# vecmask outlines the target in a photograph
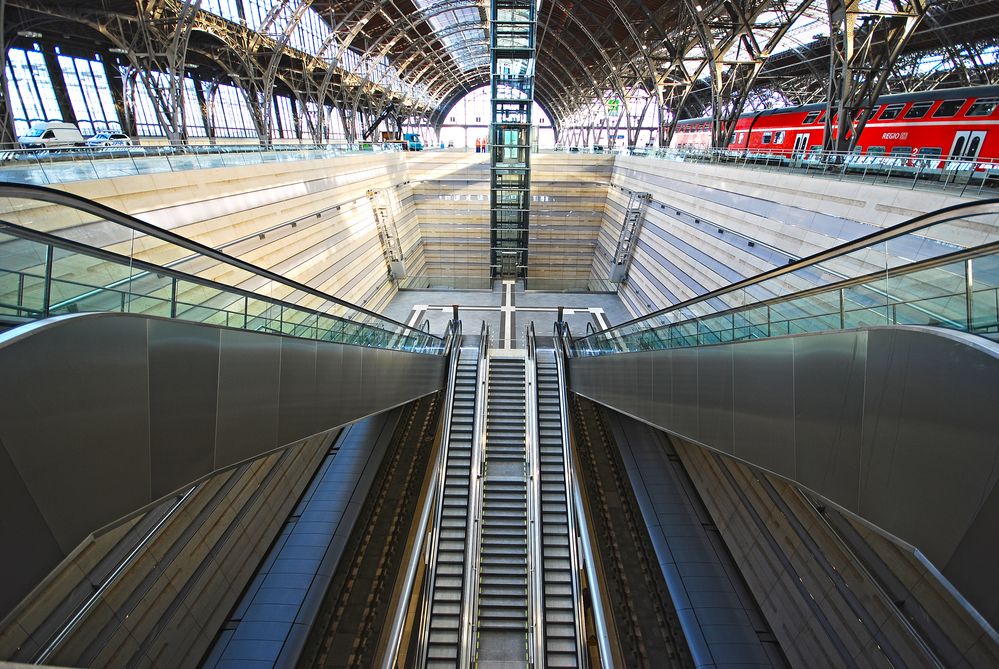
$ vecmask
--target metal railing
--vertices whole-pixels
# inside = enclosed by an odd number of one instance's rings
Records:
[[[466,529],[467,540],[464,567],[463,598],[461,604],[461,615],[462,627],[459,631],[459,658],[458,667],[471,667],[476,654],[476,648],[473,644],[477,637],[477,624],[479,568],[478,556],[481,548],[480,525],[482,505],[484,466],[483,452],[487,437],[490,327],[484,319],[480,329],[478,371],[476,381],[476,393],[473,429],[472,456],[470,466],[469,510]]]
[[[266,147],[250,144],[154,146],[71,147],[55,149],[0,149],[0,181],[11,181],[43,185],[88,180],[270,163],[328,159],[361,154],[369,154],[373,151],[394,152],[401,150],[396,144],[344,144],[319,145],[277,144]]]
[[[597,147],[558,147],[557,152],[629,155],[655,160],[692,163],[703,163],[783,171],[873,183],[889,184],[920,190],[955,190],[962,194],[981,194],[985,188],[999,186],[999,159],[987,157],[946,156],[925,152],[915,154],[867,154],[814,150],[796,151],[789,149],[764,150],[760,149],[715,149],[703,147],[656,148],[652,147],[620,147],[608,149]]]
[[[617,352],[684,347],[800,333],[883,325],[931,325],[982,334],[999,332],[999,199],[960,204],[927,214],[823,252],[614,327],[579,338],[572,345],[576,355],[598,355]]]
[[[423,330],[413,328],[231,256],[153,226],[83,198],[42,187],[0,184],[0,315],[16,320],[31,320],[78,312],[121,312],[195,321],[217,326],[283,334],[303,338],[436,354],[443,351],[444,340]],[[47,232],[10,221],[17,220],[43,228],[52,220],[81,220],[99,227],[113,249],[128,244],[130,255],[85,244],[71,237],[93,238],[73,227]],[[136,249],[155,250],[151,257],[185,257],[183,265],[233,280],[224,284],[174,267],[167,267],[136,257]],[[37,218],[23,213],[45,208],[47,215]]]

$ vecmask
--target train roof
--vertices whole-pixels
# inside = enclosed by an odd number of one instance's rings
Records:
[[[885,104],[915,102],[946,99],[994,97],[999,97],[999,84],[990,86],[981,86],[931,90],[929,91],[911,92],[883,95],[878,98],[877,105]],[[756,112],[741,113],[740,118],[751,118],[755,116],[767,116],[795,111],[801,111],[806,112],[826,109],[826,104],[823,102],[789,107],[769,109]],[[682,119],[677,124],[686,124],[708,122],[712,121],[711,117],[696,117],[698,118]]]

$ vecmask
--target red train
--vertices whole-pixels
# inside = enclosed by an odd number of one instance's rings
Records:
[[[917,158],[928,159],[919,162],[926,164],[954,161],[966,164],[974,162],[999,162],[999,86],[982,86],[880,96],[875,111],[862,132],[850,162],[911,162]],[[739,117],[728,149],[740,153],[759,154],[774,153],[797,158],[817,157],[823,145],[825,103],[745,113]],[[711,141],[710,118],[680,120],[670,144],[673,148],[709,148]],[[941,161],[930,161],[938,156]]]

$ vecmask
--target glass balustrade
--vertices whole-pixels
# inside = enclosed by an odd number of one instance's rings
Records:
[[[695,346],[795,334],[884,325],[917,325],[934,326],[981,334],[999,333],[999,203],[991,201],[957,207],[911,221],[791,265],[607,330],[575,339],[575,353],[586,355]]]
[[[207,324],[318,340],[435,354],[443,351],[443,340],[435,335],[406,326],[208,248],[202,247],[91,203],[81,206],[73,197],[48,190],[43,200],[20,194],[29,187],[0,185],[0,315],[23,321],[82,312],[117,312],[186,320]]]

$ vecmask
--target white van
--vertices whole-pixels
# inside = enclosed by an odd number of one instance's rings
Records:
[[[34,148],[54,149],[78,146],[84,146],[84,138],[75,124],[63,122],[40,122],[32,125],[29,131],[17,139],[20,146],[27,149]]]

